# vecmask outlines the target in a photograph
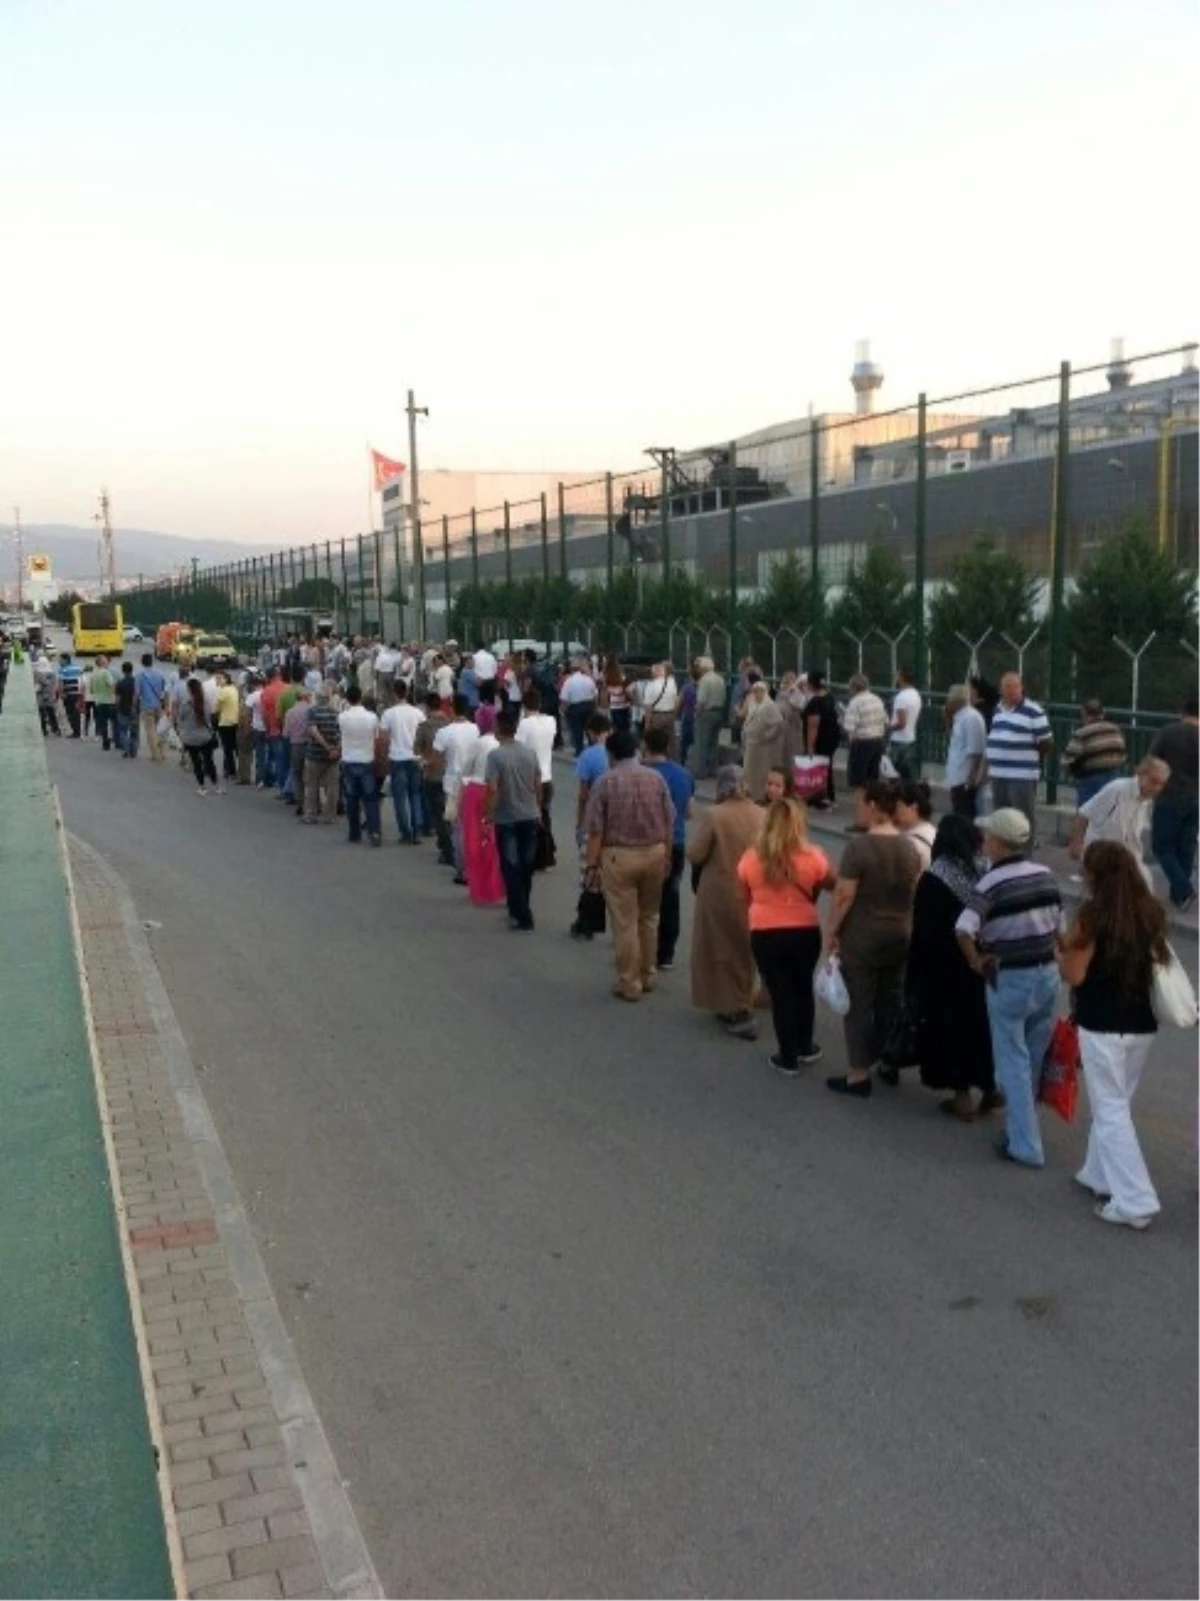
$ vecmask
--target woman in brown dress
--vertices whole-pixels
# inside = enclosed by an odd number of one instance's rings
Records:
[[[746,711],[742,737],[746,792],[752,801],[760,802],[764,799],[767,774],[769,770],[782,764],[784,748],[784,721],[778,706],[770,699],[768,687],[761,679],[751,685],[746,698]]]
[[[746,895],[736,872],[743,853],[756,842],[763,824],[763,811],[747,797],[741,768],[727,765],[717,773],[716,803],[707,809],[686,848],[696,893],[691,952],[691,990],[693,1007],[710,1012],[737,1038],[755,1039],[757,1032],[753,1011],[756,978],[751,948]]]

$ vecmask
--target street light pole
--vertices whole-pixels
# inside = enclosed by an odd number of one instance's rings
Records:
[[[415,403],[414,390],[408,389],[406,410],[408,421],[409,445],[410,524],[412,529],[413,545],[412,567],[415,611],[418,635],[422,645],[426,642],[427,620],[420,506],[421,507],[417,442],[417,416],[429,416],[428,407],[418,407]]]

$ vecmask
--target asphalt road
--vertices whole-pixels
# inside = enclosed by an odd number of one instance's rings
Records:
[[[390,1595],[1194,1595],[1196,1591],[1196,1039],[1163,1034],[1142,1092],[1138,1117],[1165,1214],[1144,1236],[1101,1225],[1071,1179],[1086,1132],[1048,1119],[1049,1168],[1035,1175],[995,1161],[990,1128],[951,1126],[913,1083],[864,1105],[830,1097],[821,1077],[843,1060],[836,1027],[821,1021],[827,1062],[800,1081],[779,1081],[764,1064],[769,1045],[730,1042],[688,1006],[686,935],[679,968],[636,1009],[610,999],[609,949],[566,939],[576,884],[566,866],[536,884],[534,936],[509,935],[500,911],[473,909],[423,851],[348,847],[340,829],[301,829],[275,800],[248,789],[201,801],[175,765],[132,764],[66,739],[50,749],[69,827],[104,854],[129,883],[162,970],[373,1556]]]

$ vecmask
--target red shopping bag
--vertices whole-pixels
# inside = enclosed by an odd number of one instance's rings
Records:
[[[825,757],[795,756],[793,766],[794,793],[797,798],[807,801],[825,798],[828,788],[829,758]]]
[[[1081,1064],[1077,1025],[1064,1016],[1055,1023],[1041,1076],[1038,1098],[1067,1122],[1073,1121],[1077,1107]]]

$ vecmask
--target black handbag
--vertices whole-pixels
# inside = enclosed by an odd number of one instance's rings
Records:
[[[885,1067],[894,1070],[916,1066],[919,1061],[919,1020],[915,1007],[911,1001],[906,999],[891,1029],[881,1052],[880,1060]]]
[[[606,909],[605,898],[601,890],[585,888],[581,891],[577,905],[576,920],[574,931],[583,937],[590,938],[606,932]]]

